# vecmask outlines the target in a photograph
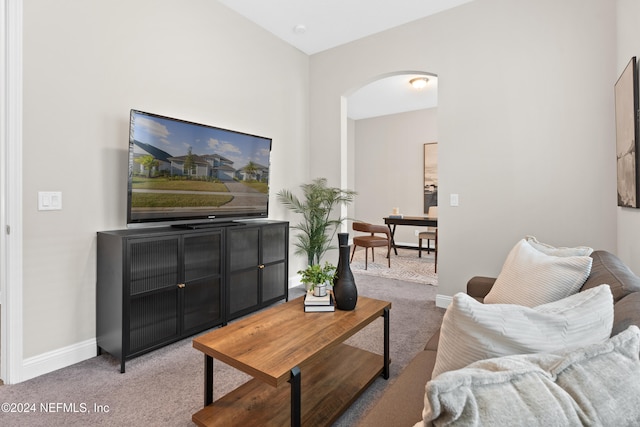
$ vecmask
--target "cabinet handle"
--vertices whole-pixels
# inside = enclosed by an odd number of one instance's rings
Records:
[[[266,266],[262,264],[257,267],[260,269],[264,269],[265,267]]]
[[[181,289],[186,287],[186,285],[182,283],[177,285],[179,289],[180,287]]]

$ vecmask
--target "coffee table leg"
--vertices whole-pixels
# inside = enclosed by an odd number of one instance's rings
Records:
[[[213,402],[213,358],[205,354],[204,361],[204,406],[207,406]]]
[[[389,344],[390,332],[390,313],[389,308],[384,308],[383,316],[384,320],[384,358],[383,377],[385,380],[389,378],[390,368],[389,370],[390,360],[390,348]]]
[[[291,384],[291,427],[301,427],[301,373],[300,368],[296,366],[291,371],[291,377],[289,381]]]

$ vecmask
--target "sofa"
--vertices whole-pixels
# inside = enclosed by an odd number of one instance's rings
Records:
[[[422,419],[422,412],[425,405],[425,386],[432,378],[432,372],[436,363],[440,334],[440,329],[428,341],[424,349],[415,356],[397,378],[390,384],[374,407],[365,414],[359,425],[368,427],[383,426],[412,426]],[[579,292],[583,292],[603,284],[609,285],[614,302],[613,313],[612,337],[627,329],[631,325],[640,326],[640,277],[636,276],[618,257],[608,251],[596,250],[589,255],[592,259],[590,272]],[[482,303],[494,285],[496,278],[484,277],[472,277],[467,284],[466,294]]]

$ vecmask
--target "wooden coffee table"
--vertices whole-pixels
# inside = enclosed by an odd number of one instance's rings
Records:
[[[392,303],[360,296],[354,311],[339,311],[324,313],[305,313],[303,309],[303,297],[281,304],[193,339],[193,347],[205,353],[204,408],[192,416],[193,422],[201,426],[266,425],[318,426],[331,425],[379,375],[389,379],[389,311]],[[250,375],[254,378],[213,403],[213,358],[215,358]],[[344,341],[380,316],[384,316],[384,354],[380,355],[345,344]]]

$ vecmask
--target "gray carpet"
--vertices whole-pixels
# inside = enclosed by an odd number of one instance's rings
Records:
[[[165,426],[192,426],[191,415],[200,409],[203,403],[203,354],[192,348],[189,338],[127,362],[127,373],[119,374],[119,362],[108,355],[102,355],[19,384],[0,386],[0,403],[8,402],[11,408],[23,413],[6,413],[4,406],[0,415],[0,424],[4,426],[121,426],[142,425]],[[384,390],[439,327],[445,310],[435,307],[436,288],[430,285],[355,274],[359,294],[393,302],[390,314],[391,344],[391,375],[389,380],[377,379],[335,424],[335,426],[353,426],[376,401]],[[214,361],[214,400],[248,380],[248,376],[218,361]],[[382,319],[378,319],[350,339],[349,344],[382,353]],[[292,289],[291,298],[303,294],[303,289]]]

